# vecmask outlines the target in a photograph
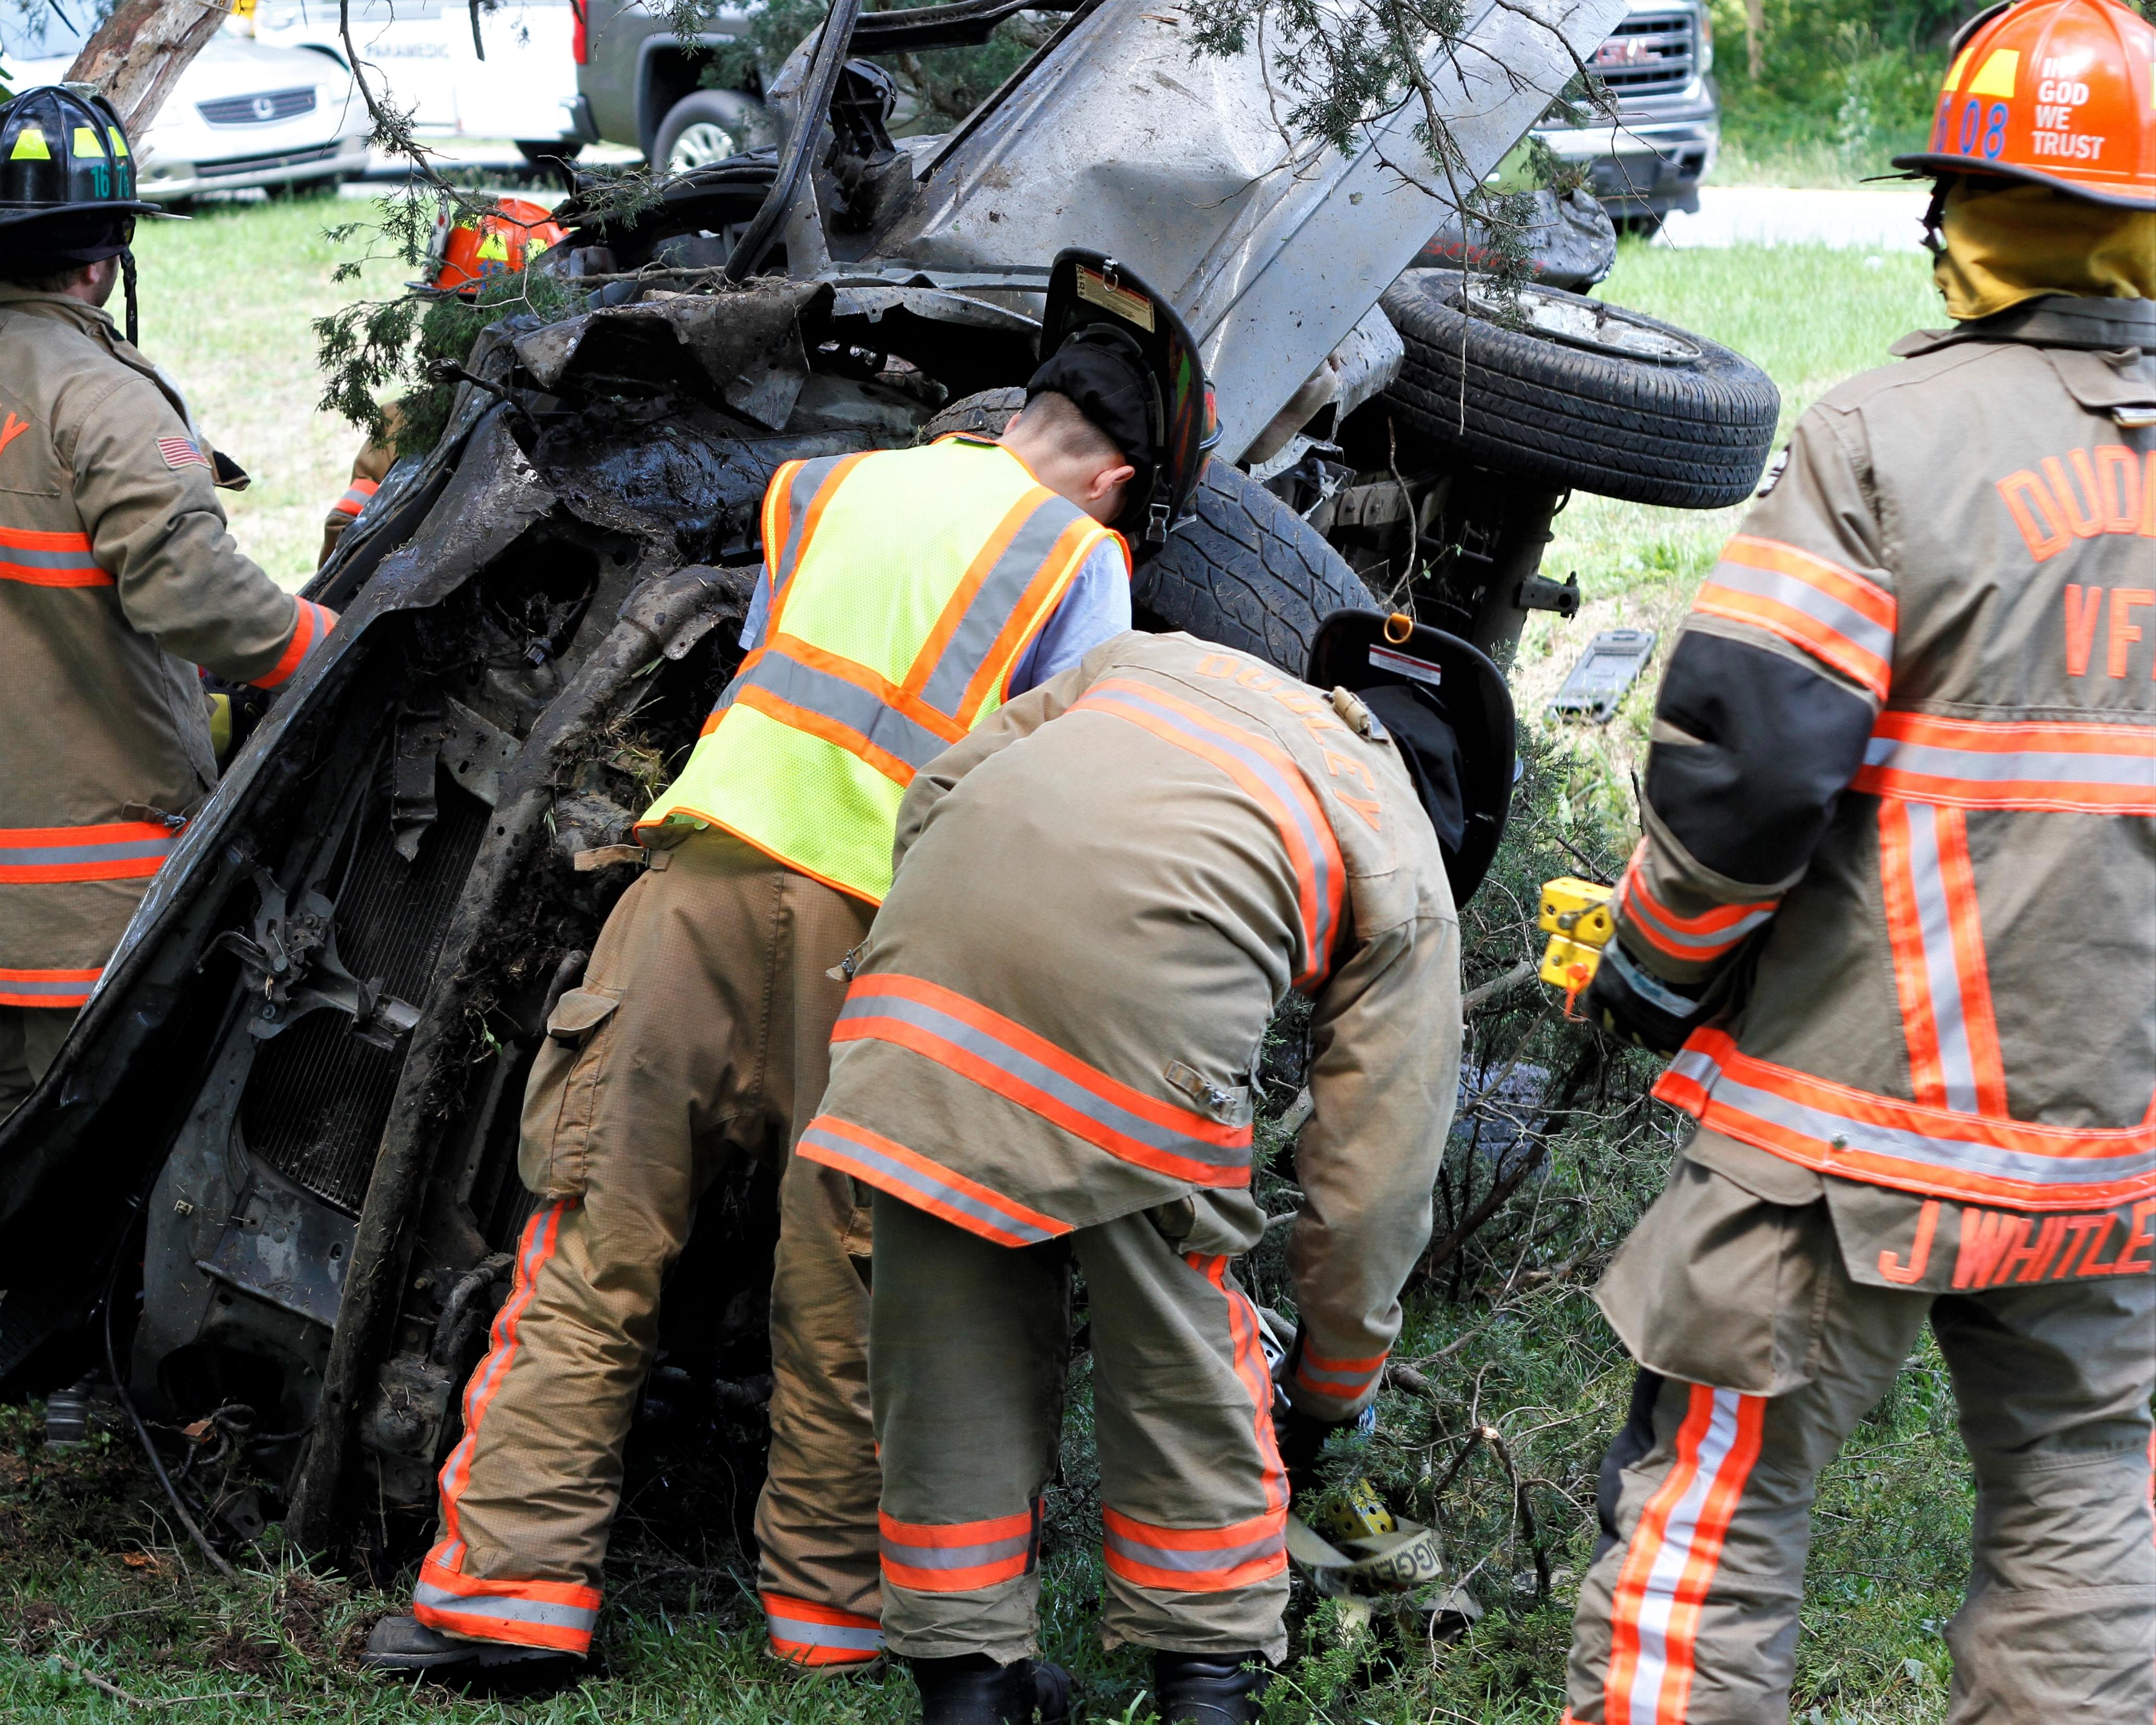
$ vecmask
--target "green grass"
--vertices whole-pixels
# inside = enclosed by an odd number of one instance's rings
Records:
[[[186,1547],[131,1446],[109,1434],[73,1452],[44,1450],[37,1409],[0,1409],[0,1720],[74,1724],[146,1716],[91,1686],[65,1662],[97,1674],[184,1725],[407,1725],[407,1721],[900,1722],[916,1717],[906,1678],[841,1687],[780,1672],[765,1661],[744,1557],[642,1435],[632,1441],[633,1509],[617,1534],[600,1635],[611,1676],[566,1697],[524,1707],[470,1702],[376,1682],[353,1663],[368,1623],[408,1599],[409,1573],[367,1581],[301,1566],[271,1539],[249,1560],[239,1588],[217,1582]],[[1637,1060],[1604,1076],[1578,1128],[1450,1274],[1414,1291],[1398,1356],[1425,1372],[1430,1398],[1386,1392],[1378,1437],[1342,1458],[1380,1481],[1396,1507],[1436,1526],[1486,1615],[1455,1645],[1387,1625],[1362,1635],[1301,1598],[1276,1718],[1394,1725],[1548,1725],[1558,1708],[1572,1597],[1592,1547],[1594,1471],[1625,1408],[1630,1367],[1587,1296],[1602,1261],[1657,1189],[1673,1144],[1670,1118],[1638,1101],[1649,1067]],[[352,206],[249,206],[156,229],[142,243],[146,347],[187,386],[207,429],[259,476],[233,511],[239,542],[288,580],[311,568],[320,515],[341,488],[356,434],[316,412],[309,319],[341,301],[321,229]],[[1955,1608],[1965,1563],[1969,1495],[1939,1360],[1928,1344],[1823,1481],[1799,1660],[1798,1717],[1810,1725],[1935,1725],[1944,1717],[1946,1663],[1938,1627]],[[1782,386],[1786,423],[1839,377],[1882,361],[1894,336],[1939,317],[1922,259],[1806,249],[1680,253],[1627,244],[1604,296],[1727,342],[1762,362]],[[1608,865],[1621,851],[1652,675],[1609,727],[1540,740],[1526,809],[1471,918],[1471,981],[1491,975],[1530,948],[1525,907],[1537,880],[1572,869],[1563,839]],[[1579,570],[1589,601],[1579,620],[1532,635],[1522,660],[1522,711],[1531,714],[1594,629],[1636,622],[1671,631],[1736,514],[1654,511],[1580,496],[1565,513],[1548,567]],[[1142,1657],[1101,1653],[1091,1628],[1099,1581],[1083,1373],[1066,1440],[1065,1486],[1052,1495],[1044,1642],[1080,1671],[1093,1717],[1121,1717],[1140,1702]],[[1578,1045],[1548,1004],[1522,990],[1507,1010],[1476,1019],[1471,1053],[1481,1061],[1565,1061]],[[1481,1443],[1439,1490],[1472,1431],[1495,1430],[1528,1488],[1552,1587],[1544,1598],[1502,1465]],[[1262,1250],[1249,1267],[1262,1293],[1278,1294],[1277,1257]],[[1470,1178],[1473,1158],[1452,1158],[1446,1180]]]

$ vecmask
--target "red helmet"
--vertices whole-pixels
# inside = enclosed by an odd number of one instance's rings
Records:
[[[2020,0],[1980,14],[1957,35],[1926,152],[1896,157],[1895,166],[1936,174],[1974,172],[2031,182],[2102,204],[2156,208],[2156,29],[2120,0]]]
[[[477,218],[445,208],[439,213],[429,254],[429,285],[439,290],[473,295],[486,275],[521,271],[530,259],[566,238],[567,231],[553,220],[548,208],[526,199],[500,198],[492,212]]]

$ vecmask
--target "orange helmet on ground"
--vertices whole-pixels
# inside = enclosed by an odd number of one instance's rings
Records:
[[[521,271],[531,257],[567,238],[567,231],[553,220],[547,208],[526,199],[500,198],[494,211],[477,218],[444,208],[439,215],[429,254],[429,285],[441,290],[473,293],[485,275]]]
[[[2120,0],[2019,0],[1981,13],[1957,35],[1926,152],[1896,157],[1895,166],[1936,174],[1974,172],[2032,182],[2102,204],[2156,208],[2156,29]]]

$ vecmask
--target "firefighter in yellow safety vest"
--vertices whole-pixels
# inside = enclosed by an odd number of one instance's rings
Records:
[[[1645,779],[1646,839],[1615,893],[1616,932],[1586,997],[1592,1014],[1675,1058],[1656,1093],[1697,1122],[1663,1194],[1614,1261],[1598,1297],[1643,1370],[1599,1492],[1605,1538],[1581,1590],[1565,1717],[1580,1725],[1777,1725],[1787,1719],[1815,1482],[1929,1324],[1952,1378],[1977,1486],[1969,1592],[1947,1628],[1953,1725],[2156,1717],[2156,1529],[2151,1526],[2151,1394],[2156,1382],[2156,30],[2117,0],[2025,0],[1981,15],[1957,41],[1928,151],[1900,164],[1936,177],[1937,277],[1955,326],[1904,338],[1897,363],[1842,383],[1799,420],[1779,475],[1710,572],[1668,662]]]
[[[870,1239],[867,1198],[846,1175],[793,1155],[821,1096],[849,960],[889,887],[897,809],[913,776],[1002,706],[1131,626],[1130,558],[1122,531],[1170,519],[1195,487],[1210,410],[1191,348],[1161,358],[1173,314],[1094,259],[1095,292],[1122,314],[1086,325],[1045,355],[1022,411],[999,439],[950,436],[926,447],[788,463],[775,475],[762,506],[764,572],[742,637],[748,651],[684,772],[638,824],[650,861],[608,920],[584,978],[555,1007],[527,1089],[520,1172],[540,1202],[518,1249],[513,1288],[463,1402],[464,1433],[441,1472],[441,1530],[421,1569],[412,1615],[378,1623],[367,1658],[378,1670],[523,1686],[572,1676],[589,1650],[629,1417],[653,1352],[661,1277],[683,1245],[698,1195],[732,1155],[783,1163],[771,1322],[774,1378],[768,1477],[757,1512],[761,1596],[776,1657],[831,1671],[860,1670],[881,1657],[875,1462],[865,1358]]]

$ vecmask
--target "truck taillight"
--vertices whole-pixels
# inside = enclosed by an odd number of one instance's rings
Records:
[[[589,43],[587,12],[587,0],[571,0],[573,22],[572,46],[573,63],[580,66],[590,64]]]

